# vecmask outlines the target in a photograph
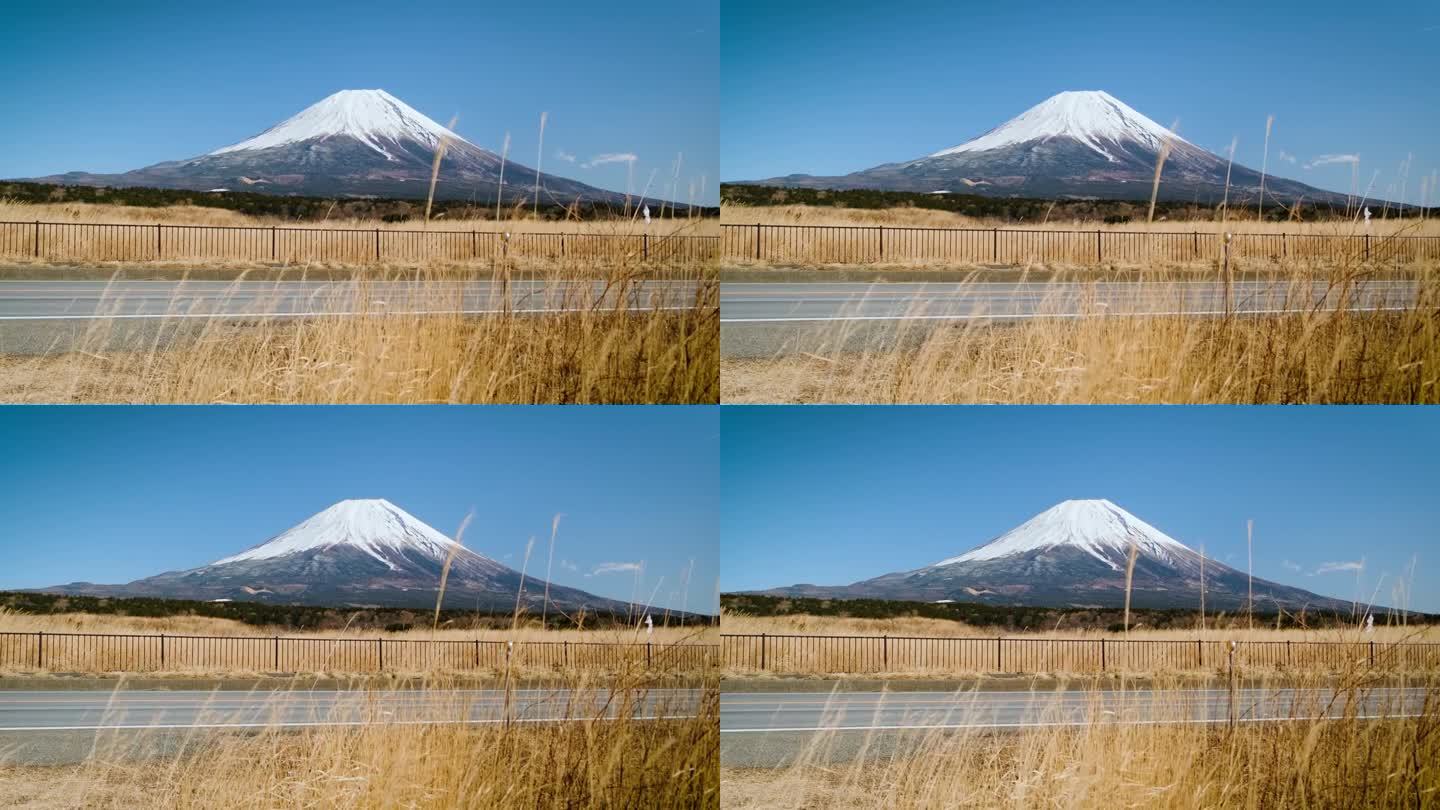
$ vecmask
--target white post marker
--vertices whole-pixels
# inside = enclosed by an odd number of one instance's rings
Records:
[[[1368,634],[1373,633],[1374,629],[1374,619],[1373,614],[1367,614],[1365,624],[1364,632]]]
[[[1370,227],[1370,222],[1372,214],[1368,206],[1364,208],[1363,215],[1364,217],[1366,230],[1369,231]]]
[[[653,635],[653,619],[648,613],[645,617],[645,621],[647,636]]]
[[[643,206],[643,216],[646,224],[649,225],[651,222],[651,214],[648,205]],[[1367,220],[1368,218],[1368,209],[1367,211]]]

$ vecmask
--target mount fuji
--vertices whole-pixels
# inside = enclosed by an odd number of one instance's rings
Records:
[[[1243,610],[1247,597],[1247,574],[1202,555],[1108,500],[1068,500],[1054,506],[987,543],[966,552],[911,571],[893,573],[845,586],[796,585],[759,592],[766,595],[824,598],[868,598],[930,602],[946,600],[1005,605],[1111,608],[1124,605],[1125,574],[1132,547],[1136,552],[1131,605],[1140,608],[1199,608],[1202,572],[1207,610]],[[1255,610],[1349,610],[1350,603],[1259,578],[1253,580]]]
[[[122,597],[142,596],[197,600],[225,600],[354,607],[434,607],[444,562],[453,552],[445,592],[445,607],[495,611],[512,609],[521,590],[521,573],[459,544],[386,499],[340,501],[258,546],[195,569],[169,572],[121,585],[101,585],[83,582],[46,588],[40,592]],[[559,585],[549,584],[550,603],[560,609],[612,613],[625,613],[627,604]],[[547,583],[533,576],[524,576],[523,604],[541,608]]]
[[[1194,145],[1104,91],[1068,91],[1057,94],[998,127],[968,141],[910,161],[886,164],[843,176],[827,177],[795,174],[743,184],[786,187],[970,194],[1004,197],[1149,200],[1154,172],[1164,142],[1172,145],[1162,170],[1158,195],[1160,199],[1219,204],[1223,199],[1229,170],[1229,200],[1236,204],[1258,201],[1262,173],[1235,163]],[[1263,180],[1266,200],[1344,205],[1346,196],[1268,174]]]
[[[503,180],[505,202],[533,200],[536,170],[507,159],[502,170],[502,156],[475,145],[380,88],[338,91],[256,136],[190,159],[160,163],[121,174],[69,173],[29,179],[35,182],[81,185],[136,186],[204,191],[218,189],[289,195],[422,198],[427,197],[434,160],[442,142],[446,143],[435,192],[438,199],[470,199],[493,204]],[[623,203],[625,195],[550,174],[540,174],[541,203]]]

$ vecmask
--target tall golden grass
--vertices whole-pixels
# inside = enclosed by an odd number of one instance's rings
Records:
[[[543,313],[519,312],[502,292],[483,314],[467,314],[456,279],[439,271],[393,273],[381,280],[405,283],[405,300],[392,302],[367,281],[355,283],[346,302],[316,302],[316,316],[298,319],[267,315],[241,320],[217,316],[179,317],[186,304],[177,299],[167,304],[168,317],[138,321],[106,317],[84,322],[77,333],[38,351],[0,355],[0,400],[31,403],[106,402],[137,403],[517,403],[522,404],[715,403],[718,399],[718,283],[702,269],[661,281],[683,292],[662,296],[641,287],[643,273],[630,267],[597,274],[584,264],[541,281],[525,307],[567,311]],[[113,292],[100,308],[102,316],[117,311],[123,292]],[[503,270],[487,277],[502,291],[510,283],[511,273]]]
[[[1385,720],[1368,719],[1357,710],[1376,684],[1357,675],[1337,681],[1311,679],[1272,681],[1269,686],[1301,689],[1301,697],[1279,723],[1185,724],[1187,695],[1159,685],[1152,696],[1140,695],[1157,723],[1128,724],[1104,710],[1097,686],[1088,687],[1090,711],[1074,725],[1021,729],[999,734],[975,729],[912,731],[895,744],[896,732],[820,732],[804,745],[794,763],[775,769],[722,767],[723,806],[730,808],[1010,808],[1061,807],[1080,810],[1122,807],[1169,808],[1419,808],[1433,805],[1440,792],[1440,690],[1433,679],[1407,682],[1424,691],[1419,713],[1382,701],[1381,709],[1407,715]]]
[[[276,808],[583,808],[650,807],[702,808],[718,806],[718,689],[714,680],[692,683],[700,692],[697,708],[657,706],[667,719],[646,719],[645,708],[650,681],[633,673],[607,683],[579,677],[566,684],[573,696],[564,723],[434,724],[397,725],[370,711],[361,725],[287,730],[272,725],[246,734],[198,730],[98,732],[91,754],[81,765],[18,765],[7,762],[15,752],[0,752],[0,806],[30,808],[230,808],[262,806]],[[440,678],[426,684],[426,695],[443,697],[457,684]],[[458,693],[441,706],[459,718],[467,713],[466,698]]]
[[[1271,282],[1259,309],[1296,311],[1222,317],[1132,314],[1100,301],[1097,279],[1057,273],[1038,285],[1036,317],[1019,322],[968,320],[941,325],[926,319],[896,321],[882,328],[866,321],[842,321],[803,333],[802,352],[722,362],[722,401],[735,404],[764,403],[1243,404],[1440,403],[1440,280],[1431,269],[1414,276],[1414,299],[1391,304],[1391,311],[1360,312],[1356,296],[1370,290],[1377,274],[1361,266],[1336,269],[1292,263],[1283,278]],[[1197,309],[1183,300],[1185,275],[1162,271],[1132,276],[1133,289],[1155,295],[1161,307],[1179,313]],[[961,293],[984,278],[977,273],[958,286]]]

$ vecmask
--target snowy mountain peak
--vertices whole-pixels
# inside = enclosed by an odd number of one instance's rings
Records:
[[[269,559],[343,546],[359,549],[394,569],[399,568],[389,555],[413,552],[442,561],[457,543],[385,499],[356,499],[341,501],[260,545],[239,554],[216,561],[213,566],[245,561]]]
[[[457,135],[380,88],[336,92],[281,123],[247,140],[213,151],[211,155],[266,149],[304,141],[343,137],[354,138],[393,161],[394,145],[407,141],[418,143],[433,150],[443,138],[452,141],[464,141]]]
[[[1183,143],[1179,137],[1104,91],[1062,91],[998,127],[966,143],[934,153],[931,158],[992,150],[1014,145],[1063,137],[1080,142],[1113,162],[1117,160],[1113,152],[1116,145],[1132,142],[1157,151],[1167,138]]]
[[[1191,554],[1187,547],[1108,500],[1068,500],[1054,506],[988,543],[959,556],[937,562],[932,568],[970,561],[989,560],[1062,546],[1078,548],[1115,568],[1127,557],[1132,543],[1138,548],[1139,554],[1170,561],[1173,553]]]

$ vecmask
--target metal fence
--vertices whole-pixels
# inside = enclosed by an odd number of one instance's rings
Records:
[[[723,258],[782,263],[861,263],[929,261],[1005,264],[1043,262],[1082,265],[1211,261],[1221,258],[1225,237],[1217,233],[1083,230],[949,229],[872,226],[843,226],[723,224]],[[1254,234],[1234,233],[1229,247],[1231,258],[1304,259],[1351,263],[1367,261],[1406,262],[1440,260],[1440,237],[1300,234]]]
[[[657,671],[687,671],[711,668],[718,663],[719,645],[555,641],[439,640],[219,636],[0,632],[0,669],[63,672],[137,672],[230,670],[283,673],[306,672],[405,672],[495,670],[508,666],[613,670],[638,665]]]
[[[20,222],[0,221],[0,257],[90,261],[221,260],[269,262],[339,262],[360,264],[385,262],[468,261],[513,258],[608,261],[711,262],[718,260],[721,240],[719,236],[366,229],[324,229],[318,228]]]
[[[1229,642],[1213,640],[1160,640],[924,637],[742,634],[721,634],[721,661],[728,669],[783,672],[879,673],[883,672],[1050,673],[1193,671],[1231,666]],[[1254,669],[1337,670],[1356,665],[1398,671],[1440,670],[1440,643],[1328,642],[1300,641],[1236,641],[1232,665]]]

